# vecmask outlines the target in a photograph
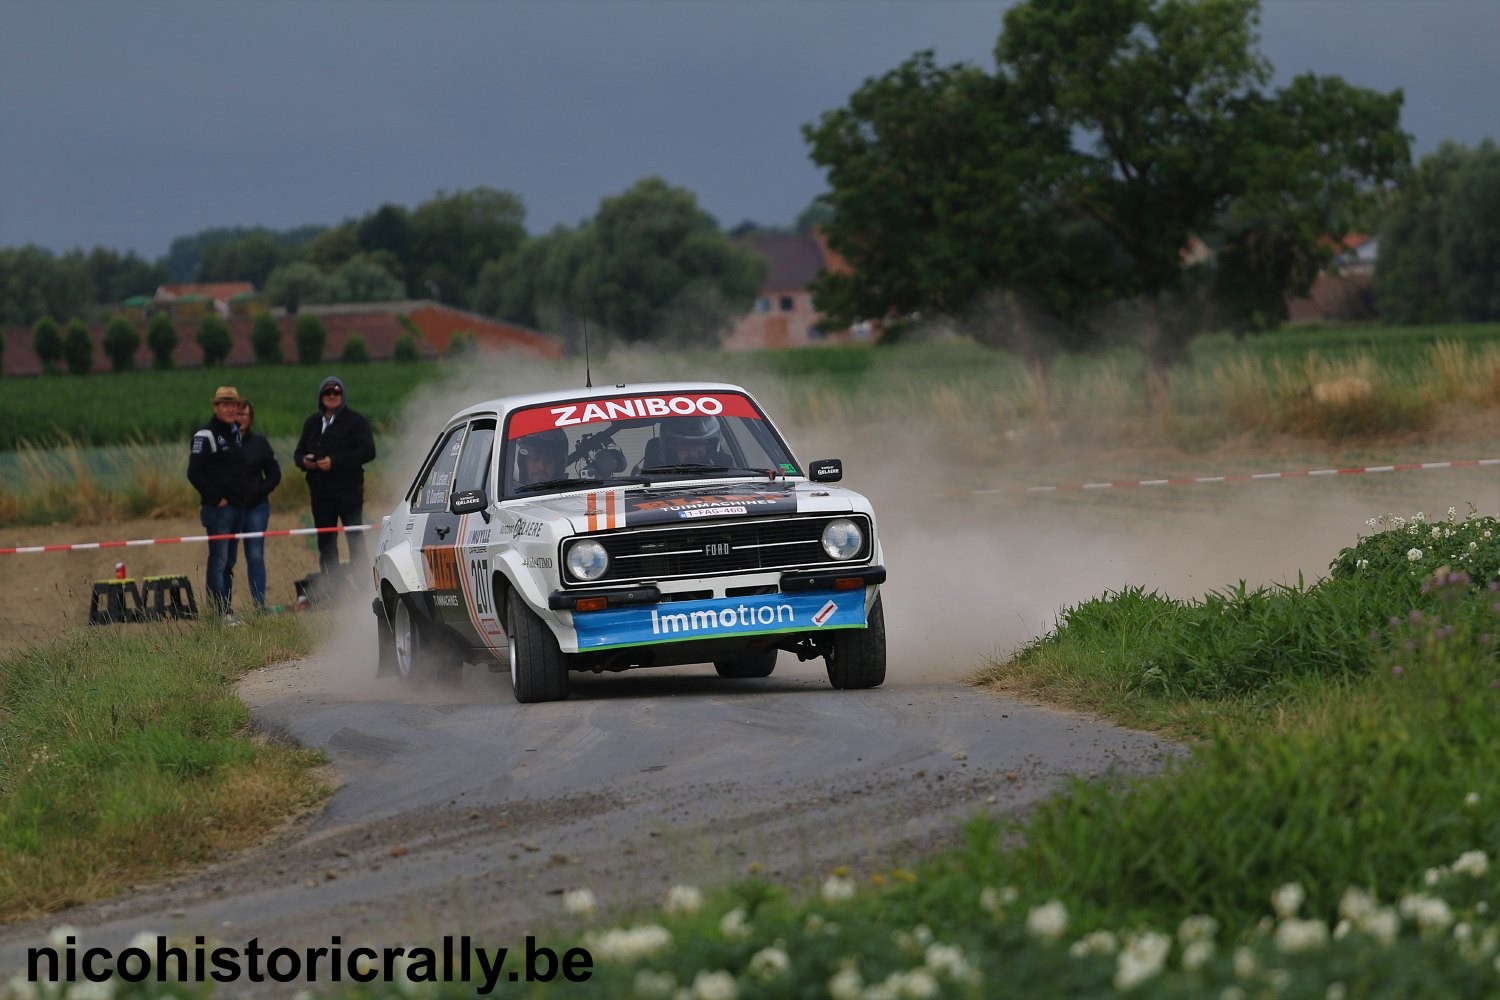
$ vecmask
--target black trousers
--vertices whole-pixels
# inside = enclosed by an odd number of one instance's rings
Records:
[[[341,521],[344,526],[363,525],[363,492],[361,490],[328,494],[311,494],[311,507],[315,528],[336,527]],[[320,570],[323,574],[339,570],[338,531],[317,534]],[[361,570],[365,568],[365,541],[363,532],[345,532],[351,566]]]

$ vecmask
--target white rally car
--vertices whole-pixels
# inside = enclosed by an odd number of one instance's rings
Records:
[[[872,505],[857,492],[831,485],[843,476],[837,458],[801,465],[748,391],[726,383],[672,383],[556,391],[495,399],[466,408],[446,422],[401,503],[384,519],[374,566],[381,672],[412,681],[453,679],[463,662],[487,661],[496,673],[508,667],[518,702],[567,698],[570,671],[616,671],[651,666],[711,662],[723,678],[769,676],[780,650],[824,660],[834,688],[875,688],[885,677],[885,634],[879,587],[886,577]]]

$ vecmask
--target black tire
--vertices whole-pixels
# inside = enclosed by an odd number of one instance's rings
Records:
[[[714,660],[714,667],[720,677],[733,679],[756,678],[763,678],[771,675],[776,664],[778,650],[773,647],[760,652],[725,660]]]
[[[561,700],[568,698],[569,681],[567,664],[554,635],[515,590],[511,589],[507,601],[508,613],[507,617],[508,649],[513,693],[519,703],[530,703]]]
[[[886,671],[886,641],[883,614],[882,598],[878,595],[867,616],[867,626],[862,629],[845,629],[837,631],[832,637],[832,646],[825,658],[827,672],[831,685],[836,689],[860,689],[877,687],[884,682]]]
[[[390,625],[393,643],[396,672],[404,684],[414,687],[429,683],[456,686],[462,681],[462,663],[452,649],[433,634],[434,628],[416,609],[414,596],[404,595],[396,598]]]

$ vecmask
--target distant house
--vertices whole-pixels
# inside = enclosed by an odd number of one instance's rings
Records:
[[[159,285],[152,299],[154,309],[147,307],[151,313],[165,307],[175,321],[182,322],[200,319],[211,311],[223,317],[229,317],[233,311],[232,304],[239,296],[255,294],[254,284],[247,282],[213,282]]]
[[[1375,314],[1372,285],[1375,263],[1378,256],[1379,240],[1369,235],[1356,233],[1347,235],[1337,243],[1336,253],[1329,265],[1317,277],[1305,296],[1287,298],[1288,323],[1334,322],[1372,318]]]
[[[737,242],[763,257],[768,263],[767,275],[751,313],[740,318],[723,345],[724,349],[739,351],[793,347],[873,338],[872,326],[865,322],[853,329],[828,329],[814,307],[809,286],[821,272],[848,273],[849,265],[828,247],[821,234],[816,231],[806,234],[753,230],[737,238]]]

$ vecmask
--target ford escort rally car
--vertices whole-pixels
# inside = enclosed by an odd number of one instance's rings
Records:
[[[515,698],[524,703],[567,698],[570,671],[615,671],[654,666],[709,663],[726,679],[770,676],[780,650],[824,660],[831,685],[843,689],[876,687],[885,677],[885,637],[880,588],[886,577],[873,509],[864,495],[838,486],[843,466],[837,458],[801,465],[748,391],[725,383],[668,383],[558,391],[500,398],[468,407],[446,421],[403,499],[382,524],[374,566],[381,674],[395,674],[409,682],[452,680],[465,662],[486,661],[495,673],[508,668]]]

